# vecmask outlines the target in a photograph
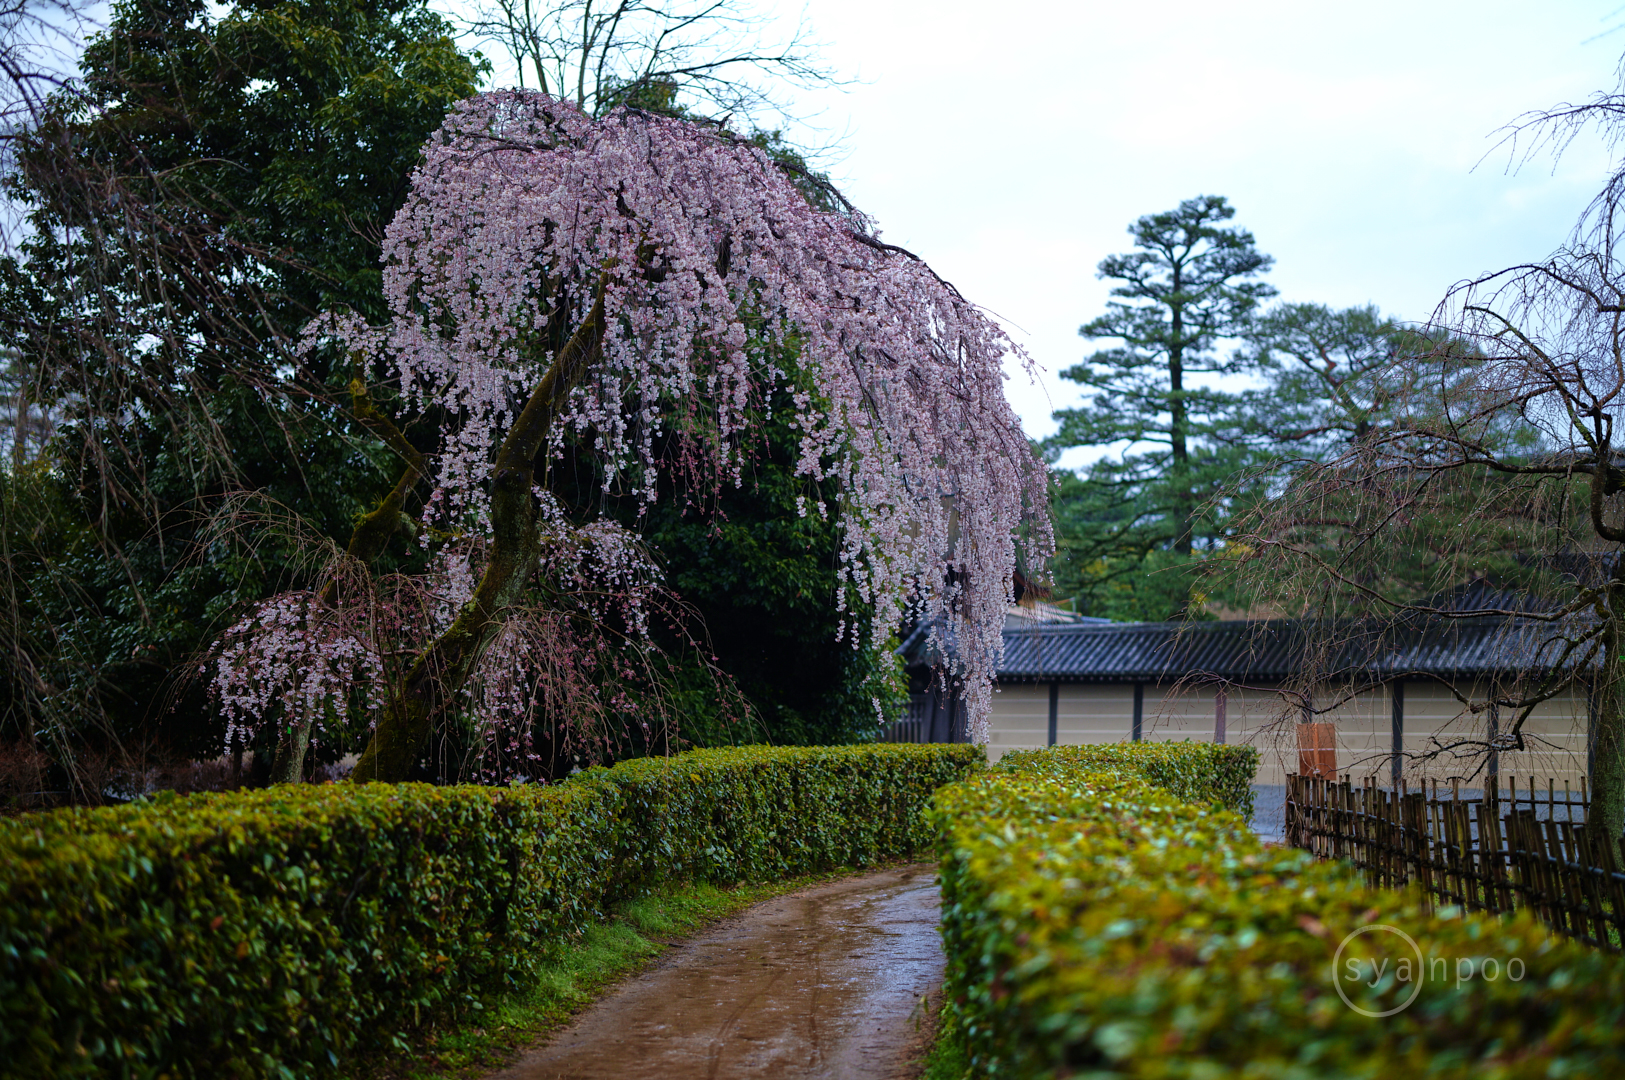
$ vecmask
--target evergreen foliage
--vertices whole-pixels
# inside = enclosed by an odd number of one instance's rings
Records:
[[[172,1077],[346,1075],[356,1053],[396,1045],[423,1019],[472,1007],[482,986],[523,981],[558,946],[601,917],[608,904],[678,881],[736,882],[770,880],[907,854],[930,843],[922,812],[934,789],[981,768],[982,750],[962,745],[817,748],[742,747],[631,761],[550,786],[300,785],[225,795],[166,796],[126,807],[48,812],[0,826],[0,1077],[90,1077],[133,1070]]]
[[[795,475],[793,435],[778,409],[764,428],[762,447],[738,485],[690,502],[675,485],[647,510],[640,529],[666,571],[668,585],[698,616],[692,628],[750,704],[758,729],[777,744],[831,744],[873,740],[883,719],[895,719],[905,702],[905,689],[895,655],[868,635],[869,606],[847,590],[838,575],[838,521],[798,511],[797,500],[816,498],[816,487]],[[704,744],[739,741],[743,733],[697,699],[685,713],[684,737]],[[840,635],[838,596],[859,620],[858,634]],[[692,682],[704,687],[703,673]]]
[[[1064,560],[1056,575],[1062,591],[1078,591],[1088,613],[1156,619],[1200,614],[1191,594],[1194,557],[1221,537],[1223,511],[1211,502],[1250,458],[1238,432],[1238,395],[1199,384],[1192,377],[1234,373],[1240,365],[1214,351],[1220,341],[1238,334],[1273,288],[1255,278],[1271,266],[1248,231],[1223,225],[1235,212],[1221,195],[1187,199],[1174,210],[1139,218],[1129,229],[1139,251],[1106,257],[1099,265],[1099,277],[1115,281],[1107,312],[1079,328],[1081,337],[1122,341],[1061,374],[1094,392],[1084,406],[1055,412],[1061,429],[1045,443],[1051,455],[1074,446],[1127,447],[1118,458],[1103,457],[1060,493],[1057,523]]]
[[[95,800],[81,757],[219,753],[223,732],[198,690],[175,682],[238,606],[302,581],[311,542],[339,536],[388,486],[389,449],[348,420],[340,387],[349,373],[293,359],[287,347],[308,316],[332,301],[380,311],[379,240],[400,203],[422,143],[452,103],[475,91],[481,63],[457,50],[446,23],[417,0],[304,0],[243,3],[222,11],[195,0],[123,0],[82,56],[83,81],[59,91],[23,139],[7,195],[30,218],[28,238],[0,270],[0,321],[21,393],[49,415],[56,437],[32,465],[16,441],[5,490],[6,659],[0,668],[5,734],[41,747],[57,763],[56,782]],[[257,522],[298,519],[298,528],[244,530],[245,511]]]

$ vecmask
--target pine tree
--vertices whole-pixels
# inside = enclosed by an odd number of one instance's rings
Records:
[[[1212,495],[1246,460],[1248,449],[1236,416],[1239,395],[1191,383],[1192,376],[1232,373],[1242,361],[1217,354],[1217,343],[1242,332],[1260,302],[1276,292],[1257,278],[1273,261],[1257,251],[1251,232],[1223,225],[1235,212],[1222,196],[1198,196],[1171,211],[1142,217],[1128,229],[1139,251],[1109,256],[1099,264],[1099,277],[1117,282],[1107,312],[1080,327],[1080,337],[1122,341],[1061,374],[1095,392],[1082,407],[1055,412],[1061,429],[1045,443],[1052,456],[1067,447],[1127,445],[1120,458],[1099,460],[1057,509],[1062,544],[1072,562],[1060,571],[1061,583],[1086,590],[1112,586],[1153,569],[1171,569],[1149,606],[1137,603],[1138,617],[1180,617],[1193,613],[1188,579],[1177,569],[1216,536],[1212,515],[1203,512]]]

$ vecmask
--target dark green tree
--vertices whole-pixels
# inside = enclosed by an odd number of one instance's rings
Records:
[[[29,740],[47,734],[52,754],[71,776],[75,743],[120,746],[157,737],[187,755],[219,751],[220,729],[175,680],[234,610],[298,577],[300,546],[248,525],[244,507],[278,508],[301,519],[301,530],[343,544],[354,519],[390,489],[397,455],[349,412],[348,367],[288,347],[311,313],[339,302],[366,313],[382,311],[379,240],[404,196],[422,144],[451,104],[476,90],[481,62],[458,51],[447,25],[419,0],[258,0],[220,11],[198,0],[127,0],[84,51],[83,80],[55,94],[22,134],[7,195],[32,228],[4,269],[0,323],[21,395],[46,412],[56,434],[47,458],[31,469],[14,456],[6,487],[8,655],[4,684],[7,726]],[[251,530],[261,539],[248,548],[235,542]]]
[[[1304,477],[1324,477],[1324,466],[1359,455],[1362,447],[1386,445],[1414,430],[1457,427],[1463,419],[1451,413],[1475,393],[1473,386],[1491,360],[1478,343],[1440,327],[1404,324],[1369,305],[1339,310],[1315,303],[1280,304],[1252,321],[1243,334],[1240,356],[1265,385],[1241,395],[1237,429],[1254,450],[1249,470],[1233,478],[1224,498],[1232,531],[1271,513],[1271,504],[1296,498]],[[1472,568],[1451,567],[1461,581],[1440,580],[1436,544],[1403,544],[1385,554],[1379,566],[1364,566],[1365,584],[1422,606],[1469,580],[1490,580],[1507,589],[1525,588],[1551,568],[1543,555],[1523,547],[1528,540],[1502,530]],[[1243,589],[1224,559],[1211,564],[1203,586],[1236,610],[1298,611],[1297,603],[1283,603],[1283,583],[1249,579]],[[1450,534],[1453,520],[1477,518],[1476,507],[1499,499],[1490,486],[1459,485],[1450,500],[1436,487],[1437,502],[1411,523],[1417,534]],[[1537,451],[1533,431],[1509,413],[1471,418],[1485,454],[1526,455]],[[1340,495],[1324,504],[1320,543],[1333,550],[1343,536],[1363,537],[1362,515],[1386,516],[1392,507],[1346,502]],[[1227,553],[1245,562],[1252,557],[1246,540]],[[1303,536],[1318,527],[1300,523]]]
[[[1399,402],[1414,400],[1413,387],[1425,364],[1398,360],[1431,356],[1433,350],[1424,333],[1382,313],[1373,305],[1337,310],[1319,303],[1280,304],[1252,321],[1242,333],[1242,358],[1266,381],[1263,389],[1243,395],[1248,431],[1259,445],[1281,458],[1325,460],[1393,422]]]
[[[667,584],[690,605],[697,619],[692,634],[708,641],[719,664],[749,701],[757,723],[736,729],[701,709],[689,710],[687,738],[706,743],[738,740],[743,729],[777,744],[833,744],[874,739],[879,726],[875,704],[890,719],[901,709],[905,688],[893,655],[869,642],[869,609],[858,596],[849,595],[843,611],[836,603],[843,590],[837,573],[839,534],[837,518],[797,512],[798,495],[814,501],[818,494],[806,478],[795,476],[796,436],[784,418],[792,415],[788,399],[776,403],[762,433],[762,447],[741,482],[707,498],[672,482],[640,526],[667,569]],[[668,653],[682,657],[681,642],[674,642]],[[852,626],[840,633],[843,618]]]
[[[1107,312],[1079,328],[1081,337],[1120,340],[1122,345],[1100,351],[1062,375],[1094,391],[1083,406],[1055,413],[1061,429],[1045,443],[1052,456],[1067,448],[1127,446],[1119,458],[1100,458],[1077,483],[1064,480],[1055,505],[1062,559],[1057,575],[1062,590],[1081,591],[1085,608],[1144,619],[1195,615],[1188,570],[1197,554],[1221,536],[1222,509],[1212,501],[1228,479],[1249,462],[1251,452],[1239,424],[1240,395],[1201,385],[1192,377],[1230,374],[1242,370],[1243,360],[1218,353],[1219,343],[1242,333],[1262,300],[1274,295],[1274,289],[1255,278],[1272,265],[1247,231],[1222,225],[1235,214],[1223,196],[1202,196],[1182,202],[1177,209],[1140,218],[1129,230],[1139,251],[1107,257],[1099,265],[1099,277],[1117,282]]]

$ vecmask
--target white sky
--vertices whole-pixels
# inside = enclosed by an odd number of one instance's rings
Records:
[[[1457,280],[1547,254],[1563,237],[1604,177],[1609,158],[1596,139],[1581,140],[1557,163],[1544,154],[1514,172],[1497,130],[1520,114],[1614,87],[1625,31],[1624,0],[1374,0],[1330,5],[1274,0],[1128,2],[1016,0],[994,9],[979,0],[764,0],[763,8],[783,10],[787,29],[803,16],[831,69],[856,81],[842,90],[799,95],[795,110],[815,117],[803,143],[842,138],[831,172],[854,202],[877,219],[887,240],[908,247],[999,318],[1042,368],[1037,386],[1013,369],[1008,392],[1030,436],[1052,433],[1051,410],[1078,403],[1081,389],[1056,374],[1099,346],[1076,337],[1077,326],[1102,311],[1108,288],[1093,272],[1101,257],[1131,248],[1125,230],[1132,220],[1198,194],[1225,194],[1276,265],[1269,278],[1285,299],[1346,306],[1371,302],[1402,318],[1423,319]],[[440,0],[441,10],[466,11],[470,0]],[[1075,449],[1062,462],[1076,465],[1093,454]]]
[[[1326,4],[1273,0],[1125,2],[1017,0],[992,8],[983,0],[787,0],[761,0],[762,9],[783,11],[787,31],[804,17],[832,70],[856,81],[842,90],[801,94],[794,107],[816,125],[797,140],[812,144],[842,137],[830,170],[852,200],[877,219],[887,240],[908,247],[1000,319],[1043,369],[1037,386],[1013,369],[1008,392],[1030,436],[1052,433],[1051,409],[1077,404],[1081,388],[1056,374],[1102,345],[1077,338],[1076,327],[1102,311],[1108,288],[1093,272],[1104,255],[1131,249],[1125,230],[1132,220],[1198,194],[1225,194],[1276,265],[1269,278],[1285,300],[1377,305],[1401,318],[1424,319],[1457,280],[1544,255],[1560,242],[1604,177],[1609,159],[1597,139],[1582,139],[1557,163],[1546,153],[1513,172],[1498,129],[1519,115],[1614,87],[1625,38],[1625,0],[1371,0]],[[438,0],[441,11],[466,12],[472,0]],[[1075,449],[1062,462],[1076,465],[1094,454]]]
[[[1129,249],[1128,222],[1198,194],[1225,194],[1277,266],[1268,277],[1286,299],[1344,306],[1372,302],[1403,318],[1424,319],[1452,282],[1544,254],[1557,245],[1602,180],[1608,159],[1595,139],[1577,144],[1555,169],[1548,154],[1511,173],[1506,150],[1490,155],[1499,128],[1521,113],[1613,87],[1625,31],[1585,42],[1622,21],[1620,1],[1377,0],[1330,5],[1295,2],[1193,3],[1015,2],[991,10],[984,0],[809,0],[806,13],[832,67],[861,81],[842,92],[801,99],[827,133],[846,136],[833,172],[856,203],[878,219],[887,240],[912,249],[1001,319],[1045,370],[1040,387],[1013,376],[1009,394],[1031,436],[1053,432],[1050,410],[1079,401],[1079,387],[1055,375],[1096,347],[1076,336],[1076,327],[1102,310],[1108,287],[1093,275],[1101,257]]]

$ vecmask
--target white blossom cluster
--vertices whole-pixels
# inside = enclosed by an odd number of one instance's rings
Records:
[[[661,588],[661,574],[641,540],[614,521],[601,520],[573,526],[550,493],[538,491],[542,525],[538,575],[552,601],[512,608],[483,654],[463,693],[464,706],[473,726],[479,758],[468,771],[483,782],[496,782],[516,774],[537,775],[551,754],[578,751],[590,759],[610,716],[641,715],[647,735],[650,719],[667,722],[659,695],[632,694],[631,687],[647,690],[652,682],[646,662],[651,651],[649,618],[664,611],[670,598]],[[454,561],[456,588],[446,594],[461,604],[472,592],[481,560],[473,552]]]
[[[319,590],[303,590],[274,596],[228,630],[214,651],[211,692],[227,723],[226,745],[251,742],[254,731],[268,721],[285,728],[308,723],[313,745],[329,735],[339,736],[339,725],[350,709],[350,694],[359,693],[369,714],[380,705],[385,667],[371,604],[324,603]]]
[[[583,746],[606,717],[634,709],[626,690],[605,691],[607,683],[648,684],[648,671],[624,658],[626,650],[647,651],[648,619],[668,602],[658,569],[637,537],[612,521],[571,525],[550,495],[545,496],[539,574],[546,587],[566,599],[548,610],[526,605],[513,609],[476,663],[462,698],[474,725],[479,753],[497,764],[478,763],[475,774],[494,781],[522,767],[542,735]],[[484,544],[462,542],[445,545],[422,575],[393,574],[374,582],[355,561],[340,555],[326,568],[316,588],[273,596],[225,633],[206,668],[212,696],[228,723],[227,740],[249,742],[266,722],[284,729],[308,723],[313,745],[355,734],[343,726],[352,710],[372,716],[409,662],[449,625],[472,595],[485,561]]]
[[[477,535],[489,519],[486,484],[496,449],[567,337],[601,298],[605,315],[602,343],[551,434],[554,455],[571,429],[647,501],[655,498],[660,438],[676,423],[703,433],[718,478],[739,482],[753,427],[775,389],[793,389],[800,473],[839,495],[844,587],[874,607],[872,632],[879,642],[910,612],[942,628],[943,651],[966,689],[973,732],[982,739],[1019,543],[1028,565],[1040,565],[1049,552],[1045,478],[1003,393],[1004,358],[1030,363],[997,326],[916,258],[879,242],[861,215],[820,212],[760,149],[714,128],[623,109],[597,121],[546,95],[514,91],[482,95],[459,105],[426,147],[407,202],[388,229],[384,246],[385,290],[393,318],[379,328],[343,316],[314,326],[311,336],[360,351],[393,369],[407,406],[445,417],[423,525]],[[606,526],[553,547],[550,558],[576,558],[579,587],[630,596],[650,572],[627,539]],[[521,635],[493,649],[525,651]],[[794,374],[772,358],[795,355]]]

